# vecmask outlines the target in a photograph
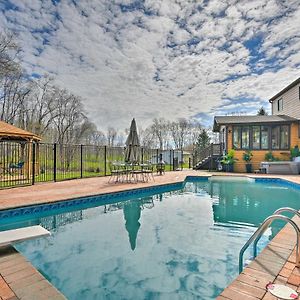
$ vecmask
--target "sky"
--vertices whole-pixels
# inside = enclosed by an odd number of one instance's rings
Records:
[[[196,119],[206,125],[212,125],[213,115],[240,114],[255,114],[262,105],[269,111],[268,99],[300,76],[300,0],[223,1],[219,0],[121,0],[0,0],[0,30],[9,30],[15,32],[18,40],[23,49],[22,56],[24,67],[29,74],[36,77],[46,74],[55,76],[57,84],[82,97],[85,109],[89,117],[101,130],[111,126],[117,129],[128,128],[132,118],[135,117],[138,125],[144,128],[150,124],[154,118],[163,117],[171,121],[179,118]]]

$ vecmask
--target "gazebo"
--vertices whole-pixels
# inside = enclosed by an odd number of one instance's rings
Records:
[[[32,156],[33,142],[37,145],[36,149],[36,153],[35,157],[38,157],[38,143],[40,142],[41,138],[33,133],[22,129],[15,126],[7,123],[3,121],[0,121],[0,167],[2,171],[9,170],[11,165],[17,165],[18,163],[22,163],[22,168],[21,173],[27,177],[32,174]],[[37,163],[35,163],[35,167],[37,170]]]

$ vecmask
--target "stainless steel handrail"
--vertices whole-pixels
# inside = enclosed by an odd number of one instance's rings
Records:
[[[253,234],[245,244],[240,251],[239,256],[239,273],[241,273],[243,269],[243,255],[245,251],[249,246],[258,236],[261,232],[266,230],[274,220],[279,219],[287,222],[291,224],[295,230],[297,235],[296,246],[296,266],[298,267],[300,266],[299,249],[300,230],[296,223],[289,218],[285,216],[279,215],[272,215],[267,218],[264,221],[261,225]]]
[[[288,207],[283,207],[281,208],[280,208],[275,211],[274,211],[273,215],[277,215],[282,213],[285,212],[290,212],[299,217],[300,217],[300,212],[299,214],[298,210]],[[261,232],[261,234],[254,240],[253,245],[253,257],[255,258],[257,255],[257,244],[259,240],[263,234],[265,232]]]

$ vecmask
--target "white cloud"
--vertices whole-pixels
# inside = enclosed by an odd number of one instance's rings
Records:
[[[24,51],[23,56],[26,69],[30,72],[41,73],[49,72],[56,75],[57,81],[60,85],[83,97],[86,109],[93,121],[102,129],[112,126],[122,129],[128,126],[132,117],[136,117],[138,124],[144,127],[150,123],[152,118],[162,116],[172,120],[181,117],[190,118],[201,112],[210,115],[219,112],[243,108],[249,112],[255,112],[271,96],[299,76],[300,52],[300,35],[296,20],[300,17],[299,1],[291,1],[287,4],[275,1],[213,1],[205,2],[198,1],[146,0],[144,5],[131,1],[77,1],[76,7],[72,2],[63,1],[54,5],[52,1],[32,1],[28,2],[13,0],[12,2],[19,10],[0,9],[0,27],[16,31]],[[239,101],[248,98],[247,103]]]

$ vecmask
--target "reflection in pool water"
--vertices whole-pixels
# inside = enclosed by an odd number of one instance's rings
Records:
[[[87,209],[44,217],[37,217],[25,220],[18,220],[22,225],[40,223],[52,232],[52,237],[21,243],[17,247],[48,279],[70,299],[214,299],[221,291],[238,274],[238,252],[245,242],[264,218],[281,206],[290,206],[299,209],[299,191],[288,189],[284,185],[274,184],[246,183],[211,183],[207,181],[189,182],[180,190]],[[280,224],[275,224],[262,241],[262,245],[277,232]]]

